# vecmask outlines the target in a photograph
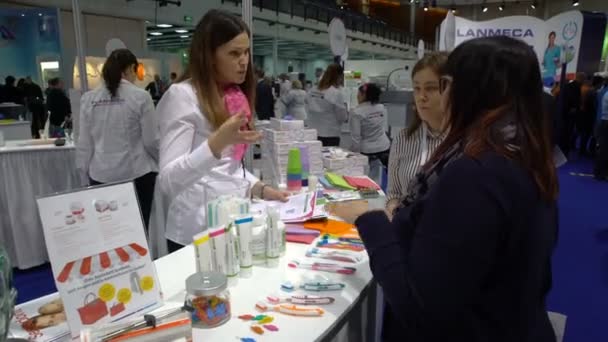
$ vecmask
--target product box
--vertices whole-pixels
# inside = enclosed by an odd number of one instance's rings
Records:
[[[275,130],[283,131],[294,130],[300,130],[304,129],[304,121],[302,120],[283,120],[275,118],[271,118],[270,123],[270,127]]]
[[[324,167],[328,169],[333,171],[339,169],[351,168],[356,167],[364,167],[368,165],[368,157],[364,155],[357,153],[350,153],[344,158],[333,158],[325,153],[323,156],[323,161]]]
[[[271,143],[288,143],[300,141],[317,141],[318,136],[317,134],[317,130],[313,129],[308,129],[286,130],[264,129],[263,133],[264,135],[264,139]]]
[[[329,171],[334,173],[337,174],[345,176],[366,176],[365,167],[357,166],[356,167],[352,167],[328,170]]]
[[[284,154],[287,155],[291,149],[296,148],[302,148],[304,147],[308,149],[309,155],[321,155],[322,144],[319,140],[298,142],[280,143],[271,143],[264,139],[262,146],[262,152],[265,153],[280,155]]]

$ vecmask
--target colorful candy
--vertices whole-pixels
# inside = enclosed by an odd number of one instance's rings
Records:
[[[194,310],[192,313],[192,318],[194,325],[201,324],[206,327],[214,327],[219,325],[228,320],[231,317],[230,302],[216,296],[207,297],[202,296],[192,299],[192,306]]]
[[[251,326],[251,330],[255,333],[261,335],[265,334],[264,333],[264,328],[263,330],[260,326],[256,325],[252,325],[254,326]]]
[[[276,325],[271,325],[267,324],[262,326],[269,331],[270,331],[274,332],[279,331],[278,327],[274,326]]]

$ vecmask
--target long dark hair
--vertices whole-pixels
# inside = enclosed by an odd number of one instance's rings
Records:
[[[552,147],[550,141],[549,118],[543,107],[542,98],[543,89],[537,57],[532,48],[522,41],[507,37],[488,37],[470,40],[458,46],[450,55],[442,73],[452,78],[452,83],[447,95],[449,106],[448,121],[450,130],[444,142],[439,146],[428,165],[439,159],[452,146],[459,141],[463,142],[465,155],[474,158],[487,151],[494,151],[518,163],[532,175],[543,198],[554,201],[558,194],[558,183],[552,155]],[[498,121],[513,120],[517,127],[516,141],[519,148],[512,149],[500,134],[496,134],[495,127]]]
[[[358,89],[358,91],[364,95],[365,101],[372,103],[370,104],[375,104],[379,103],[382,90],[374,83],[368,83],[361,85]]]
[[[439,78],[442,69],[447,60],[448,53],[444,52],[430,52],[432,53],[425,54],[424,57],[417,62],[412,70],[411,77],[413,82],[414,76],[419,72],[428,68]],[[420,127],[422,123],[422,120],[419,115],[414,104],[414,114],[415,114],[411,123],[408,127],[406,132],[408,137],[412,136]]]
[[[213,126],[217,128],[227,120],[229,116],[221,97],[214,68],[215,53],[218,48],[232,40],[241,33],[246,33],[251,40],[250,30],[240,18],[228,12],[214,9],[207,12],[196,26],[190,47],[189,63],[186,72],[180,77],[179,82],[190,79],[195,90],[203,113]],[[254,107],[256,83],[251,53],[244,83],[238,85],[247,98],[252,112]]]
[[[104,64],[102,71],[103,78],[105,82],[105,85],[112,97],[116,97],[118,88],[119,88],[123,73],[129,68],[137,69],[138,62],[136,57],[129,49],[117,49],[112,52]]]
[[[318,90],[325,90],[333,86],[337,87],[340,83],[341,78],[343,75],[343,69],[340,65],[336,63],[331,63],[326,69],[318,85]]]

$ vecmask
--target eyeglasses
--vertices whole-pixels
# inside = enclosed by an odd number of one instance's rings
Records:
[[[442,94],[450,87],[453,81],[453,79],[451,76],[445,75],[443,76],[441,76],[439,82],[439,92]]]

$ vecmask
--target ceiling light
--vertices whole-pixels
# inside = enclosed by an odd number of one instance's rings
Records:
[[[411,4],[414,3],[414,0],[409,0],[410,5]]]
[[[482,12],[485,13],[488,11],[488,7],[486,5],[482,5]]]
[[[572,6],[577,7],[575,6],[579,6],[579,1],[577,0],[573,0],[572,2]]]
[[[23,13],[22,12],[21,17],[25,17],[25,14]]]
[[[537,1],[533,1],[531,5],[530,5],[532,9],[536,9],[537,5]]]
[[[38,16],[42,16],[42,13],[38,13]]]
[[[150,35],[155,36],[160,36],[164,34],[162,32],[158,32],[154,31],[155,32],[149,32]]]
[[[175,32],[177,33],[181,33],[179,34],[183,33],[187,33],[188,31],[189,30],[180,29],[176,29]]]
[[[188,35],[181,35],[180,38],[187,38],[190,36]]]
[[[147,38],[146,41],[150,41],[151,39],[152,38]]]
[[[156,26],[160,28],[170,28],[174,26],[170,24],[169,24],[157,24]]]
[[[505,7],[505,1],[503,1],[498,7],[499,11],[503,11]]]
[[[424,4],[423,10],[426,11],[428,11],[429,10],[428,1],[425,1]]]

